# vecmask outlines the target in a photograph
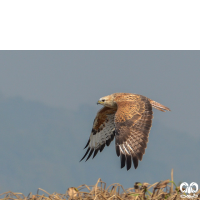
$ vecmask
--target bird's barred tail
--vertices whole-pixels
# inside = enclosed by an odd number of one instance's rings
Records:
[[[167,111],[171,111],[169,108],[155,101],[149,99],[152,106],[152,107],[157,109],[163,112]]]

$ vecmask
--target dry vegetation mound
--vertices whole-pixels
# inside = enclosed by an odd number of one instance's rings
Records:
[[[82,185],[76,188],[72,187],[68,188],[65,194],[61,194],[57,193],[50,194],[44,190],[39,188],[37,194],[33,195],[31,192],[27,197],[20,193],[15,193],[10,191],[0,194],[0,198],[6,200],[68,200],[108,200],[148,200],[158,200],[167,199],[172,200],[194,199],[200,199],[200,190],[195,194],[196,198],[192,194],[184,198],[184,197],[180,195],[185,195],[180,191],[180,187],[176,186],[173,180],[173,169],[171,175],[171,182],[168,178],[168,180],[158,182],[151,185],[147,183],[142,183],[136,182],[133,188],[130,188],[125,190],[123,186],[118,183],[115,183],[107,187],[106,188],[106,183],[99,179],[95,185],[93,186]],[[44,194],[39,194],[40,191]]]

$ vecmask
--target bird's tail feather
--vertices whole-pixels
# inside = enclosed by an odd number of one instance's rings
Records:
[[[169,108],[155,101],[151,100],[150,101],[150,102],[153,108],[155,108],[163,112],[167,111],[171,111]]]

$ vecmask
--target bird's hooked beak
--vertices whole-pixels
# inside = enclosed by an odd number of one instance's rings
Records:
[[[97,105],[100,104],[104,103],[100,100],[98,100]]]

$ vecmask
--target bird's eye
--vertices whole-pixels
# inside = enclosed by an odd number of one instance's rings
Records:
[[[102,99],[102,102],[105,102],[105,99]]]

